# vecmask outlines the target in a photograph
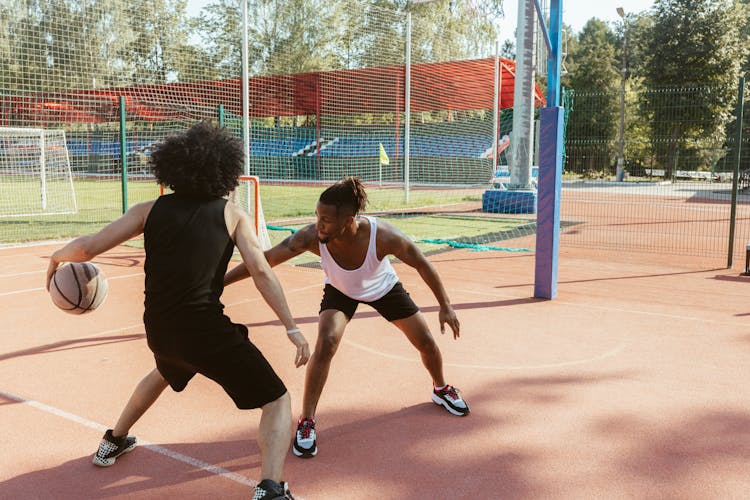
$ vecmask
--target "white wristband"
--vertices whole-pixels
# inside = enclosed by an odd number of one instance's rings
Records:
[[[287,334],[290,335],[294,334],[301,333],[301,330],[298,328],[287,329]]]

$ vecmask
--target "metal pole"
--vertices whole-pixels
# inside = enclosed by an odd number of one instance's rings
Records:
[[[405,67],[405,128],[404,137],[405,141],[404,154],[404,199],[406,205],[409,202],[410,152],[410,103],[411,81],[411,59],[410,55],[411,49],[411,13],[408,11],[406,20]]]
[[[242,131],[244,158],[244,175],[249,177],[250,169],[250,134],[249,111],[249,92],[248,43],[248,0],[242,0],[242,45],[241,54],[242,60],[241,64],[242,92]],[[250,207],[251,199],[250,189],[245,191],[245,197],[244,206]]]
[[[122,213],[124,214],[128,209],[128,178],[126,132],[126,121],[125,96],[119,96],[119,115],[120,137],[121,159],[121,181],[122,203]]]
[[[219,126],[223,128],[225,125],[225,110],[224,105],[219,104],[217,109]]]
[[[250,140],[249,113],[249,80],[248,57],[248,0],[242,0],[242,100],[242,130],[244,151],[245,155],[244,174],[249,176]]]
[[[737,197],[741,157],[742,137],[745,79],[741,76],[739,83],[738,97],[736,115],[736,136],[732,188],[731,200],[730,221],[727,264],[727,268],[731,268],[733,264],[733,255],[736,217]]]
[[[618,153],[616,171],[616,181],[620,182],[624,180],[624,141],[625,119],[625,91],[627,68],[627,39],[625,14],[623,8],[618,8],[617,12],[623,18],[623,38],[622,61],[621,77],[620,100],[619,130]]]
[[[535,60],[534,53],[535,31],[535,4],[526,0],[518,0],[518,23],[516,33],[517,61],[515,78],[512,138],[510,146],[511,152],[511,159],[510,178],[507,188],[514,190],[532,190],[531,180],[534,140]]]
[[[554,107],[560,106],[560,76],[562,61],[562,0],[552,0],[550,7],[550,27],[549,32],[551,49],[549,53],[547,75],[548,79],[547,100],[547,107]]]
[[[40,178],[41,200],[41,208],[46,211],[47,205],[46,161],[46,152],[45,129],[39,129],[40,138]]]
[[[499,56],[500,48],[500,42],[498,37],[495,44],[494,86],[493,109],[493,141],[492,152],[493,158],[492,167],[493,177],[498,164],[499,119],[500,113],[500,98],[499,93],[500,89],[499,76],[501,71]]]

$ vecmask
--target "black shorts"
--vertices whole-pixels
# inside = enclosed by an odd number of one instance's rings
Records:
[[[258,408],[277,399],[286,393],[287,389],[263,355],[248,339],[248,330],[244,325],[231,323],[227,317],[225,321],[220,321],[211,329],[191,327],[179,329],[173,327],[167,328],[146,327],[149,346],[154,354],[157,369],[176,393],[182,391],[195,374],[199,373],[218,383],[232,399],[239,410]]]
[[[397,282],[389,292],[379,299],[371,302],[366,302],[351,298],[331,285],[327,283],[324,288],[324,295],[321,302],[320,311],[331,309],[341,311],[351,320],[359,304],[363,303],[372,307],[382,316],[390,322],[409,317],[420,311],[400,282]]]

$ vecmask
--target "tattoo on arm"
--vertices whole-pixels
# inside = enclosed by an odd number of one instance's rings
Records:
[[[292,241],[294,235],[290,235],[281,242],[281,245],[288,249],[292,251],[294,250],[293,246]]]
[[[307,250],[309,246],[310,234],[306,227],[300,230],[284,239],[281,244],[283,246],[292,252],[301,252]]]

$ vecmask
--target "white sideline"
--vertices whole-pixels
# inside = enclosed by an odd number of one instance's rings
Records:
[[[40,291],[44,291],[46,289],[43,287],[37,287],[31,288],[18,290],[7,292],[0,293],[0,297],[4,296],[15,295],[32,292]],[[112,277],[109,277],[108,280],[114,280],[135,277],[142,276],[145,274],[141,272],[142,273],[137,273]],[[15,275],[3,275],[5,276],[0,276],[0,278],[11,277]],[[31,273],[20,273],[23,274],[33,274]],[[45,272],[44,270],[40,272]]]
[[[258,482],[222,468],[199,460],[199,459],[138,439],[139,446],[184,463],[209,473],[214,474],[233,481],[253,488]],[[29,406],[64,419],[104,433],[109,428],[103,425],[55,407],[50,406],[40,402],[23,398],[6,392],[0,392],[0,396]]]

